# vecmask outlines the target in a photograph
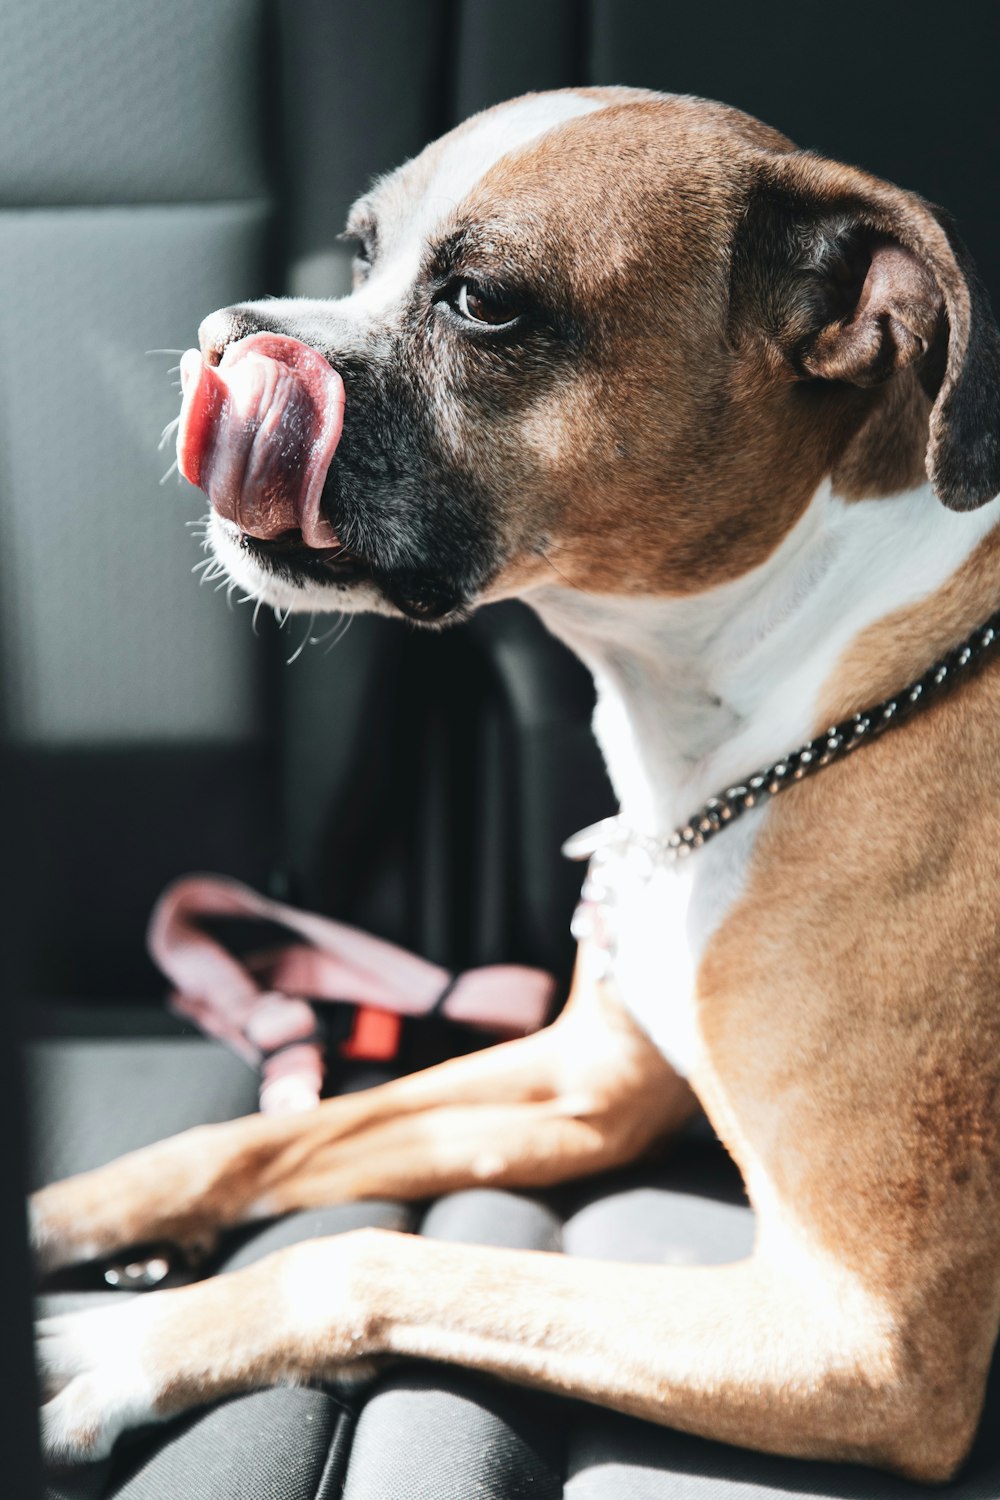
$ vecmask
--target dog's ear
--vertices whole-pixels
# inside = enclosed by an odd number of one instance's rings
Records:
[[[1000,492],[1000,337],[988,298],[969,255],[946,215],[923,200],[859,171],[803,152],[763,158],[734,249],[734,307],[754,305],[757,326],[799,378],[872,386],[913,365],[932,400],[926,468],[937,496],[953,510],[973,510]]]

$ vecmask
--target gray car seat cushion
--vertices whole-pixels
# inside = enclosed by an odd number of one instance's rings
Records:
[[[98,1166],[118,1156],[198,1124],[218,1122],[254,1111],[258,1086],[253,1072],[242,1061],[212,1042],[194,1038],[73,1038],[36,1040],[28,1050],[32,1130],[32,1179],[38,1185]]]

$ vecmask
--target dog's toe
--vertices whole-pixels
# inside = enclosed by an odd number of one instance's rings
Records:
[[[124,1424],[118,1421],[102,1394],[99,1381],[91,1376],[81,1376],[73,1379],[52,1399],[43,1406],[40,1418],[42,1449],[47,1465],[61,1467],[96,1461],[108,1456]]]
[[[41,1416],[42,1448],[48,1463],[59,1466],[95,1460],[107,1456],[120,1433],[127,1427],[155,1419],[152,1383],[143,1367],[142,1350],[149,1319],[147,1298],[141,1302],[40,1320],[36,1330],[36,1355],[41,1389],[46,1400]]]

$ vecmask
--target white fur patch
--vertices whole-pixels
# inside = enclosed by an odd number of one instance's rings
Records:
[[[459,134],[445,149],[422,204],[424,236],[431,235],[438,222],[449,216],[493,166],[505,157],[519,150],[568,121],[607,107],[603,101],[572,92],[550,92],[527,97],[486,113]]]

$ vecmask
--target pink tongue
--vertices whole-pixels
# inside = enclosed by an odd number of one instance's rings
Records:
[[[307,546],[326,549],[339,545],[335,532],[319,512],[323,485],[342,432],[345,398],[342,378],[317,351],[293,338],[262,332],[228,346],[218,367],[207,365],[197,349],[187,350],[180,363],[183,400],[177,444],[178,466],[184,477],[207,493],[216,512],[253,537],[267,540],[298,528]]]

